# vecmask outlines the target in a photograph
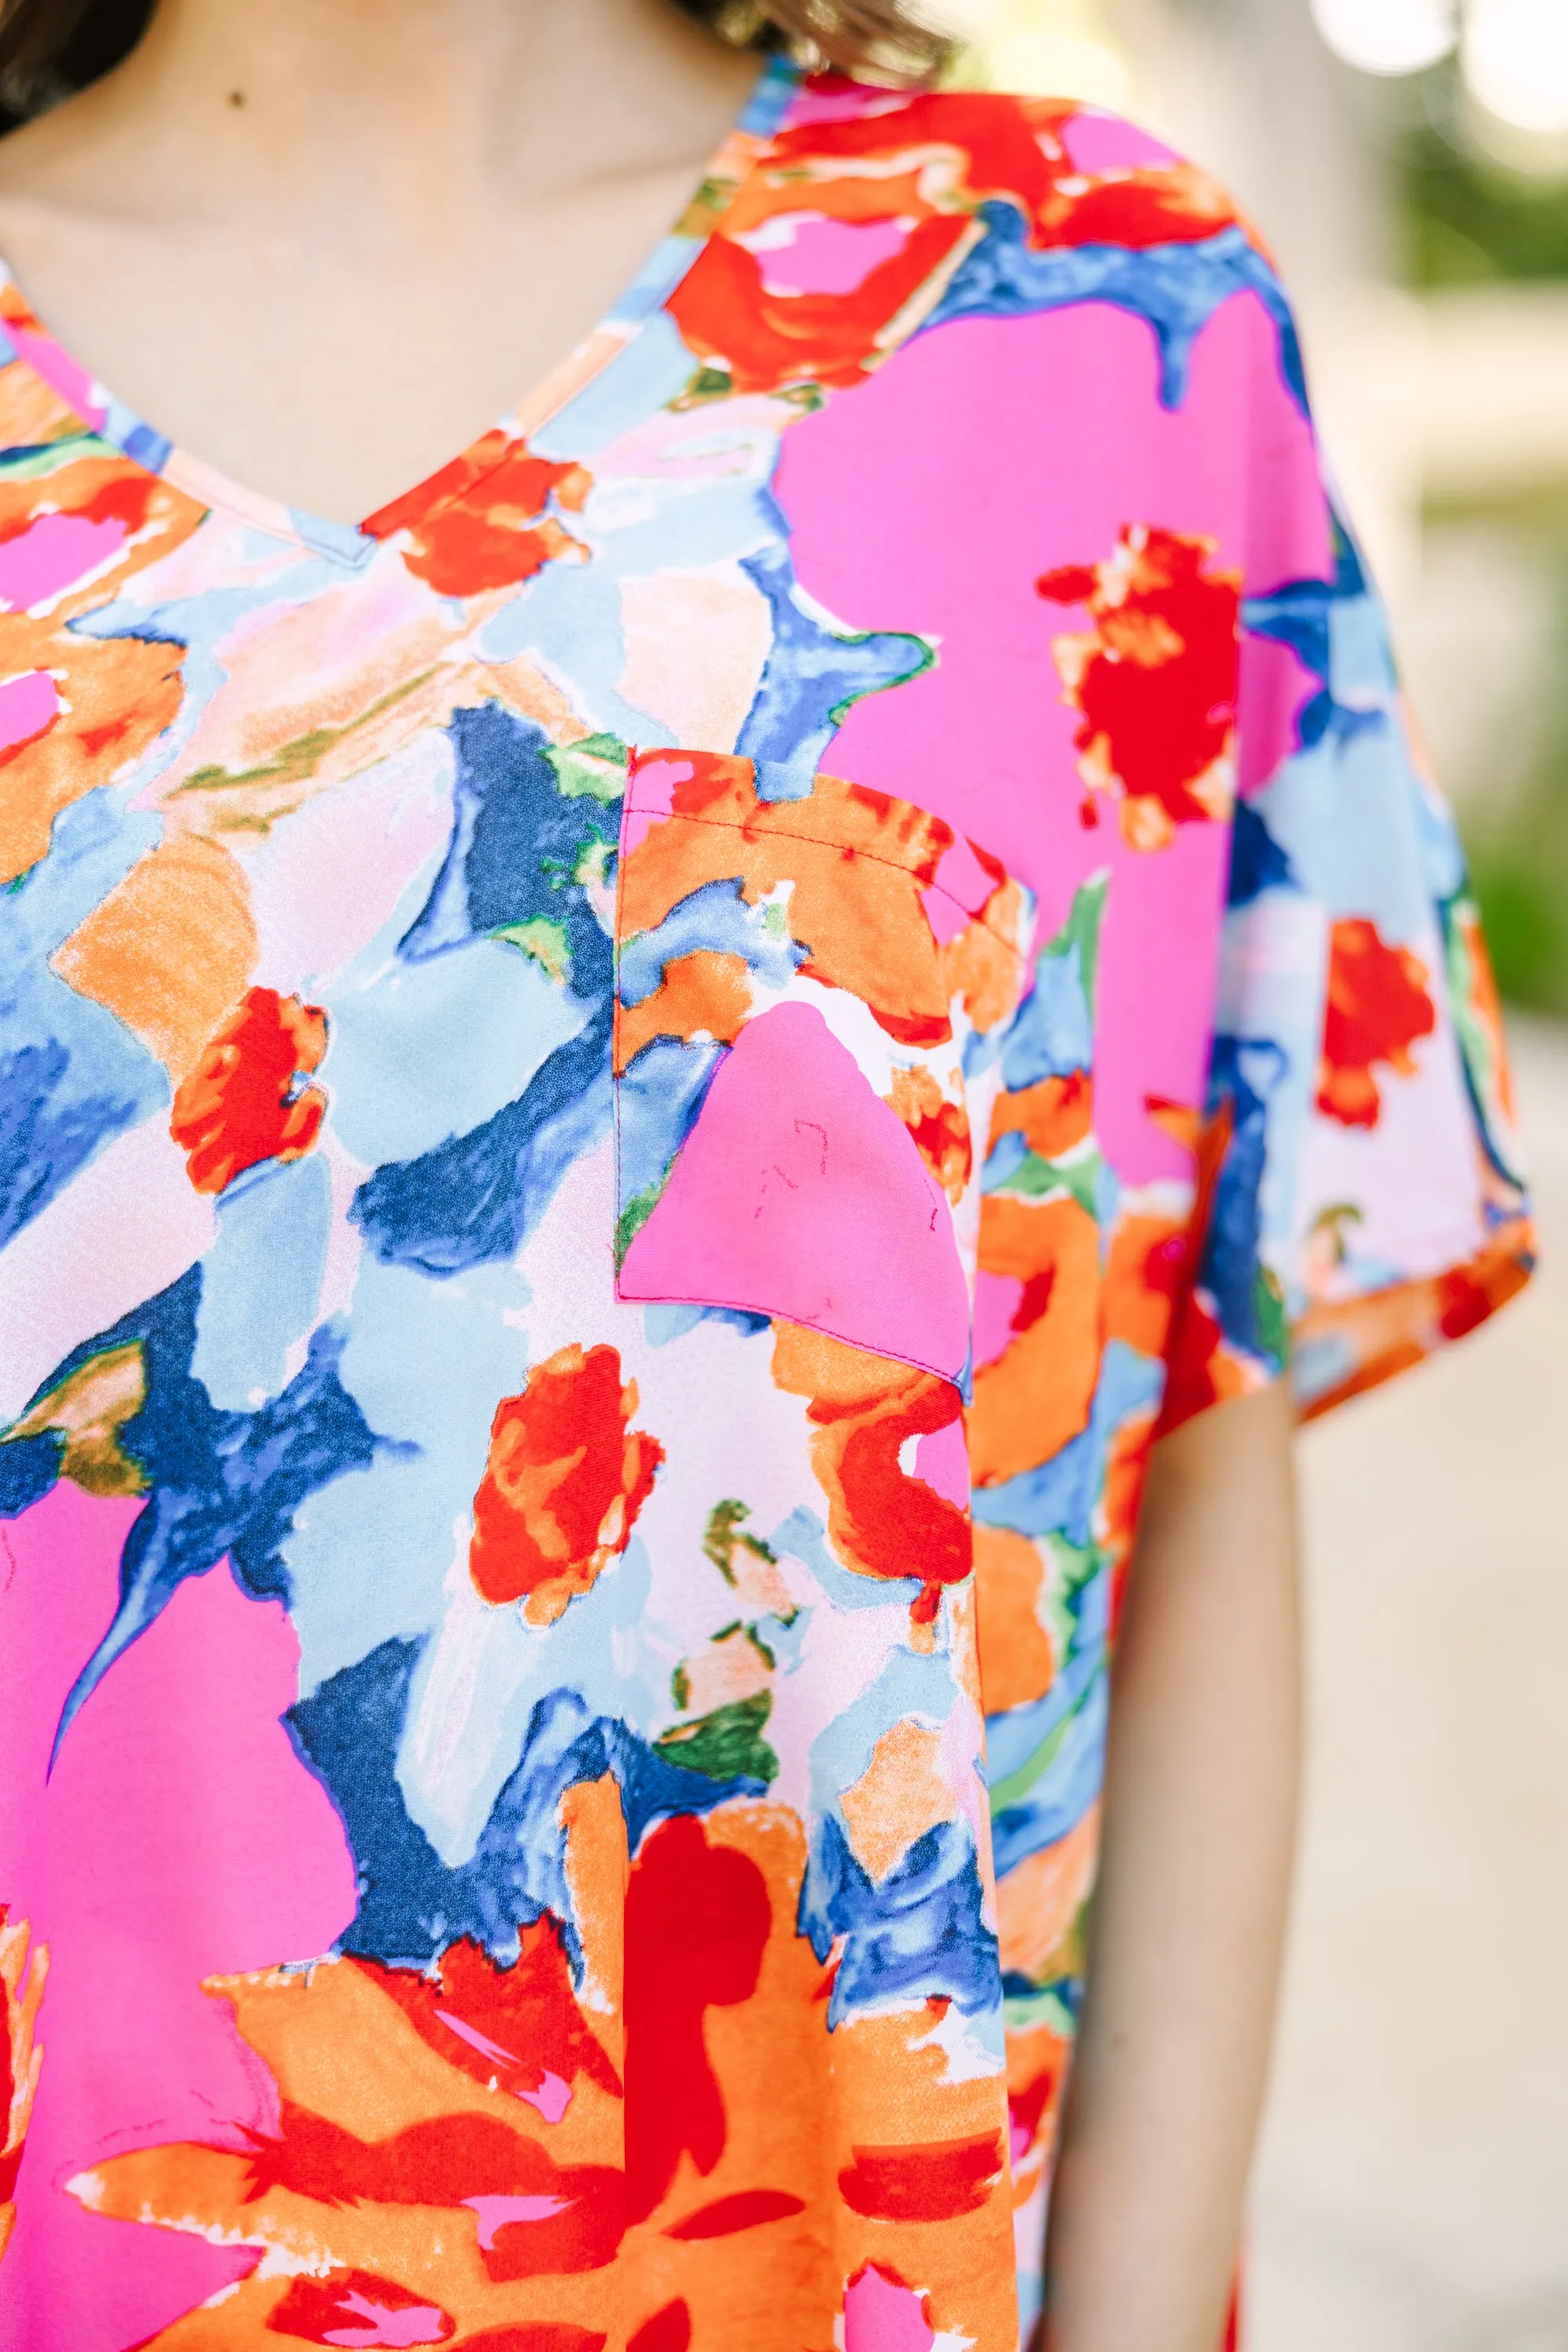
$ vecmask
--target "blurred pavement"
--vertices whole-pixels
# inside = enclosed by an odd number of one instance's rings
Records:
[[[1530,1162],[1537,1182],[1544,1265],[1530,1293],[1442,1359],[1331,1417],[1304,1441],[1311,1743],[1301,1875],[1272,2101],[1255,2195],[1247,2352],[1568,2352],[1568,1031],[1519,1021],[1513,1032]]]

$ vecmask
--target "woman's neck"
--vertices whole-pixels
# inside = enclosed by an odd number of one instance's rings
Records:
[[[552,371],[612,303],[684,204],[742,101],[758,63],[717,43],[668,0],[163,0],[141,47],[103,81],[0,142],[0,246],[43,319],[78,360],[172,438],[248,488],[342,520],[374,511],[441,466]]]
[[[125,198],[124,165],[132,158],[140,203],[193,203],[205,214],[266,204],[274,219],[312,212],[336,195],[421,238],[437,236],[467,213],[522,205],[603,178],[677,168],[711,147],[714,122],[729,116],[752,67],[664,0],[163,0],[139,48],[59,118],[74,174],[92,157]]]

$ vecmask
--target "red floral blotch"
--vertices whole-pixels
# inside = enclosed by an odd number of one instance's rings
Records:
[[[973,1167],[973,1145],[965,1105],[946,1099],[934,1076],[926,1069],[895,1071],[889,1094],[885,1099],[907,1128],[926,1166],[942,1187],[952,1205],[957,1206],[970,1180]]]
[[[523,583],[560,555],[585,551],[548,509],[552,503],[572,513],[581,510],[592,483],[592,477],[575,462],[557,463],[531,455],[523,442],[497,427],[440,473],[411,493],[378,510],[363,526],[367,533],[384,539],[406,530],[404,558],[410,571],[443,594],[462,596]]]
[[[1434,1034],[1436,1013],[1427,988],[1427,969],[1409,949],[1387,945],[1371,920],[1353,917],[1332,924],[1322,1051],[1318,1080],[1317,1108],[1344,1126],[1375,1128],[1382,1108],[1373,1066],[1380,1061],[1402,1076],[1415,1076],[1415,1065],[1408,1049],[1416,1039]]]
[[[1009,2094],[1008,2105],[1016,2163],[1021,2152],[1033,2147],[1049,2111],[1053,2110],[1063,2074],[1059,2066],[1046,2066],[1021,2093]]]
[[[683,2299],[667,2305],[636,2331],[628,2342],[627,2352],[687,2352],[691,2341],[691,2323],[689,2306]]]
[[[709,1843],[700,1821],[686,1814],[670,1819],[648,1836],[631,1872],[625,1913],[626,2128],[627,2221],[643,2221],[657,2209],[674,2179],[682,2152],[689,2152],[700,2175],[710,2174],[724,2151],[727,2129],[722,2095],[704,2046],[703,2014],[709,2006],[732,2006],[749,1999],[756,1987],[772,1919],[766,1884],[757,1865],[742,1853]]]
[[[268,1160],[292,1160],[304,1155],[316,1140],[327,1104],[323,1090],[302,1080],[321,1063],[328,1039],[324,1010],[267,988],[253,988],[205,1048],[197,1065],[175,1093],[170,1123],[171,1137],[186,1154],[191,1182],[200,1192],[219,1194],[238,1172]]]
[[[920,322],[965,247],[983,231],[981,206],[994,201],[1022,212],[1033,247],[1105,244],[1134,248],[1204,240],[1234,221],[1234,209],[1218,184],[1179,160],[1088,173],[1077,167],[1061,134],[1079,107],[990,94],[943,93],[879,104],[837,121],[814,121],[780,134],[733,197],[723,222],[668,304],[689,349],[727,371],[737,391],[767,393],[806,381],[837,387],[859,382]],[[768,223],[805,212],[848,225],[898,223],[904,241],[851,289],[833,292],[769,284],[767,267],[750,243]]]
[[[606,2335],[568,2323],[542,2322],[502,2326],[463,2338],[461,2352],[604,2352],[608,2340]]]
[[[11,2000],[6,1981],[0,1976],[0,2116],[9,2125],[16,2092],[16,2079],[12,2063]],[[0,2146],[0,2207],[8,2204],[13,2195],[25,2144],[19,2138],[14,2147]],[[5,1926],[7,1915],[5,1906],[0,1906],[0,1928]]]
[[[908,1475],[900,1458],[907,1441],[935,1433],[960,1421],[963,1406],[957,1388],[935,1374],[861,1350],[801,1326],[774,1325],[773,1380],[782,1390],[808,1398],[807,1417],[815,1426],[811,1445],[813,1468],[829,1500],[829,1534],[838,1558],[853,1571],[890,1580],[919,1579],[922,1589],[910,1606],[913,1623],[929,1626],[936,1618],[943,1588],[963,1580],[973,1566],[973,1537],[968,1513],[919,1475]]]
[[[855,2147],[853,2163],[838,2175],[839,2190],[852,2210],[867,2217],[899,2221],[950,2220],[981,2209],[1004,2166],[1004,2153],[999,2134],[994,2134],[950,2144],[931,2143],[884,2147]]]
[[[342,2207],[362,2203],[456,2208],[473,2204],[479,2217],[479,2257],[495,2281],[601,2268],[613,2260],[625,2228],[625,2184],[619,2170],[596,2165],[558,2166],[542,2145],[496,2117],[460,2112],[431,2118],[379,2141],[365,2141],[320,2116],[284,2101],[276,2135],[251,2135],[249,2202],[277,2187],[321,2203]],[[512,2218],[506,2210],[514,2200],[527,2210]]]
[[[718,2200],[668,2226],[664,2234],[681,2241],[701,2240],[732,2234],[776,2220],[789,2218],[805,2210],[803,2200],[788,2192],[766,2189],[738,2192]]]
[[[1051,154],[1065,162],[1064,152],[1048,131],[1079,108],[1026,104],[1011,97],[973,92],[912,94],[902,105],[881,106],[838,120],[813,120],[778,135],[768,153],[784,200],[798,205],[803,200],[789,167],[837,156],[858,158],[872,153],[910,157],[912,171],[941,150],[963,162],[963,194],[972,201],[1012,194],[1035,210],[1045,202],[1051,184]],[[822,95],[851,96],[858,86],[847,78],[824,79],[815,86]],[[843,189],[853,204],[860,175],[848,173],[827,184],[830,198]],[[873,182],[854,212],[877,216],[878,184]]]
[[[1029,216],[1035,247],[1105,243],[1138,248],[1206,239],[1237,219],[1235,207],[1220,183],[1179,158],[1096,173],[1077,168],[1060,135],[1082,105],[1056,100],[1020,100],[997,93],[918,94],[902,106],[882,108],[836,122],[811,121],[774,141],[769,162],[784,167],[819,157],[898,154],[910,158],[910,177],[896,183],[901,201],[920,204],[919,186],[943,155],[951,157],[957,173],[945,200],[966,210],[992,198],[1021,205]],[[868,217],[878,184],[856,204],[852,178],[809,188],[825,210]],[[777,181],[784,202],[803,201],[783,171]],[[835,202],[843,189],[850,202]]]
[[[853,293],[769,292],[760,260],[742,244],[717,235],[666,304],[688,346],[704,359],[724,366],[737,393],[765,393],[805,381],[840,388],[858,383],[879,357],[881,333],[928,278],[938,270],[970,230],[967,215],[935,215],[914,225],[902,248],[871,269]]]
[[[1091,634],[1058,637],[1053,648],[1068,704],[1081,715],[1074,740],[1080,752],[1079,772],[1089,788],[1119,797],[1121,830],[1131,846],[1146,849],[1166,846],[1179,824],[1222,819],[1231,807],[1237,662],[1238,575],[1203,569],[1215,543],[1145,526],[1125,528],[1109,562],[1048,571],[1036,583],[1040,596],[1057,604],[1086,606],[1096,625]]]
[[[503,1399],[494,1413],[486,1473],[475,1498],[469,1570],[479,1592],[496,1605],[527,1597],[526,1615],[536,1623],[554,1622],[576,1594],[589,1590],[611,1558],[624,1552],[665,1454],[657,1438],[628,1427],[638,1402],[636,1382],[623,1382],[618,1351],[603,1343],[587,1350],[574,1342],[534,1368],[521,1394]]]
[[[547,1914],[521,1931],[519,1959],[510,1968],[500,1968],[476,1943],[466,1937],[447,1948],[433,1977],[399,1969],[377,1973],[377,1981],[401,2007],[421,2036],[447,2061],[481,2084],[498,2082],[521,2097],[536,2093],[548,2076],[569,2087],[580,2073],[614,2095],[621,2088],[613,2065],[584,2020],[576,2000],[558,1927]]]
[[[1040,208],[1036,243],[1047,246],[1109,245],[1141,250],[1158,245],[1198,242],[1214,236],[1237,219],[1235,209],[1222,184],[1195,166],[1177,161],[1167,166],[1143,167],[1095,177],[1058,170]]]
[[[917,1618],[933,1618],[942,1587],[963,1580],[972,1567],[973,1547],[967,1515],[923,1480],[905,1475],[899,1457],[906,1440],[940,1431],[960,1418],[961,1404],[950,1384],[934,1379],[901,1401],[900,1407],[841,1432],[837,1470],[854,1556],[875,1573],[896,1579],[919,1576],[924,1590],[914,1606]],[[820,1404],[809,1408],[812,1420],[830,1419]]]
[[[324,2346],[396,2344],[417,2347],[447,2343],[456,2333],[457,2320],[426,2298],[361,2270],[333,2271],[324,2279],[298,2276],[266,2322],[267,2331]],[[402,2322],[395,2334],[384,2332],[378,2324],[395,2315]],[[416,2320],[423,2323],[417,2335],[405,2332]]]

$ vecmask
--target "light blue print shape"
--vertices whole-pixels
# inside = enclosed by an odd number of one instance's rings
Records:
[[[1070,1649],[1049,1688],[1038,1700],[987,1717],[986,1777],[990,1793],[996,1867],[999,1876],[1064,1836],[1079,1821],[1100,1791],[1109,1699],[1108,1685],[1110,1570],[1102,1569],[1079,1591]]]
[[[636,428],[683,393],[700,364],[668,312],[660,310],[648,319],[626,347],[553,417],[531,436],[530,446],[538,455],[555,461],[591,463],[599,451]]]
[[[231,1181],[216,1203],[216,1236],[205,1255],[191,1375],[205,1386],[215,1409],[236,1413],[253,1411],[281,1392],[289,1376],[289,1351],[308,1332],[314,1318],[327,1259],[331,1217],[331,1176],[324,1160],[315,1153],[292,1163],[265,1160]]]
[[[585,725],[646,749],[671,747],[670,730],[620,694],[618,683],[626,663],[619,582],[609,562],[597,561],[585,566],[549,565],[530,583],[529,592],[511,600],[481,630],[478,645],[485,659],[505,664],[524,656],[555,677],[569,681],[572,707]]]
[[[871,1685],[840,1711],[814,1741],[810,1754],[813,1814],[843,1818],[840,1799],[868,1771],[878,1741],[898,1723],[913,1720],[935,1731],[946,1724],[959,1696],[952,1656],[939,1654],[924,1657],[903,1646],[894,1652]],[[841,1627],[841,1639],[857,1639],[848,1627]],[[883,1585],[883,1594],[897,1592],[897,1586]],[[907,1613],[900,1629],[907,1641]],[[819,1623],[817,1640],[826,1638]]]
[[[623,1005],[636,1006],[656,992],[671,962],[699,950],[738,955],[768,990],[782,992],[810,952],[789,937],[777,912],[768,905],[748,905],[740,877],[720,879],[701,886],[676,903],[659,925],[624,942],[616,962],[618,992]]]
[[[395,1769],[406,1811],[446,1868],[459,1869],[471,1863],[498,1800],[519,1764],[530,1723],[541,1704],[565,1693],[591,1717],[616,1721],[645,1744],[668,1713],[668,1658],[652,1648],[647,1617],[652,1579],[647,1547],[634,1535],[624,1556],[606,1564],[589,1591],[574,1598],[562,1616],[547,1627],[531,1625],[518,1607],[497,1607],[479,1595],[461,1570],[454,1576],[442,1624],[424,1652],[415,1671]]]
[[[172,1095],[167,1073],[156,1058],[110,1009],[75,992],[51,970],[47,959],[157,837],[156,819],[124,815],[118,794],[103,790],[88,795],[57,819],[49,854],[0,898],[0,1248],[37,1215],[105,1146],[130,1128],[165,1112]]]
[[[1005,1796],[993,1811],[992,1832],[994,1865],[999,1880],[1032,1855],[1060,1841],[1082,1820],[1100,1793],[1104,1778],[1105,1747],[1109,1718],[1110,1685],[1103,1657],[1085,1664],[1081,1688],[1056,1727],[1056,1737],[1026,1789],[1011,1801]]]
[[[1353,917],[1370,919],[1389,943],[1429,940],[1436,918],[1426,876],[1420,792],[1402,732],[1393,719],[1384,718],[1344,739],[1326,734],[1315,748],[1289,758],[1271,783],[1250,803],[1288,859],[1300,888],[1334,919]]]
[[[923,1590],[919,1578],[886,1580],[856,1573],[840,1567],[828,1547],[824,1522],[802,1505],[783,1519],[766,1538],[773,1553],[796,1559],[810,1570],[826,1601],[837,1612],[881,1609],[896,1612],[900,1627],[907,1631],[909,1609]]]
[[[755,762],[758,797],[768,802],[807,798],[829,745],[852,706],[868,696],[908,682],[931,667],[937,657],[933,642],[909,633],[887,631],[853,632],[843,627],[798,584],[787,548],[781,543],[744,559],[742,567],[767,599],[773,613],[773,640],[757,691],[738,739],[737,751]]]
[[[403,1443],[312,1494],[298,1511],[282,1546],[301,1652],[301,1690],[307,1692],[392,1638],[426,1635],[441,1620],[444,1582],[462,1546],[459,1535],[485,1470],[490,1425],[498,1401],[522,1389],[528,1368],[527,1284],[510,1268],[489,1265],[442,1279],[380,1261],[367,1252],[361,1260],[338,1377],[376,1435]]]
[[[582,1033],[589,1011],[514,945],[493,939],[471,939],[447,955],[389,964],[366,982],[329,987],[322,995],[330,1015],[329,1049],[319,1076],[331,1090],[332,1130],[354,1157],[368,1167],[415,1159],[452,1137],[470,1132],[518,1097],[552,1053]]]
[[[147,602],[155,592],[162,567],[156,564],[134,579],[122,595],[74,625],[81,634],[102,639],[127,637],[153,638],[183,645],[180,708],[166,730],[155,740],[123,789],[133,793],[146,779],[157,777],[174,766],[197,730],[210,702],[229,682],[228,648],[251,615],[277,616],[342,583],[342,568],[316,557],[301,559],[299,548],[268,533],[247,533],[251,562],[242,585],[207,586],[190,595]]]

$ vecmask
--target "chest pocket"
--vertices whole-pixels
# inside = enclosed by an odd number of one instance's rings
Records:
[[[626,802],[618,894],[615,1050],[618,1202],[617,1295],[626,1301],[689,1303],[780,1317],[963,1383],[968,1366],[980,1172],[1002,1034],[1024,988],[1034,902],[996,862],[915,806],[825,775],[803,800],[759,801],[751,761],[727,756],[662,751],[635,760]]]

